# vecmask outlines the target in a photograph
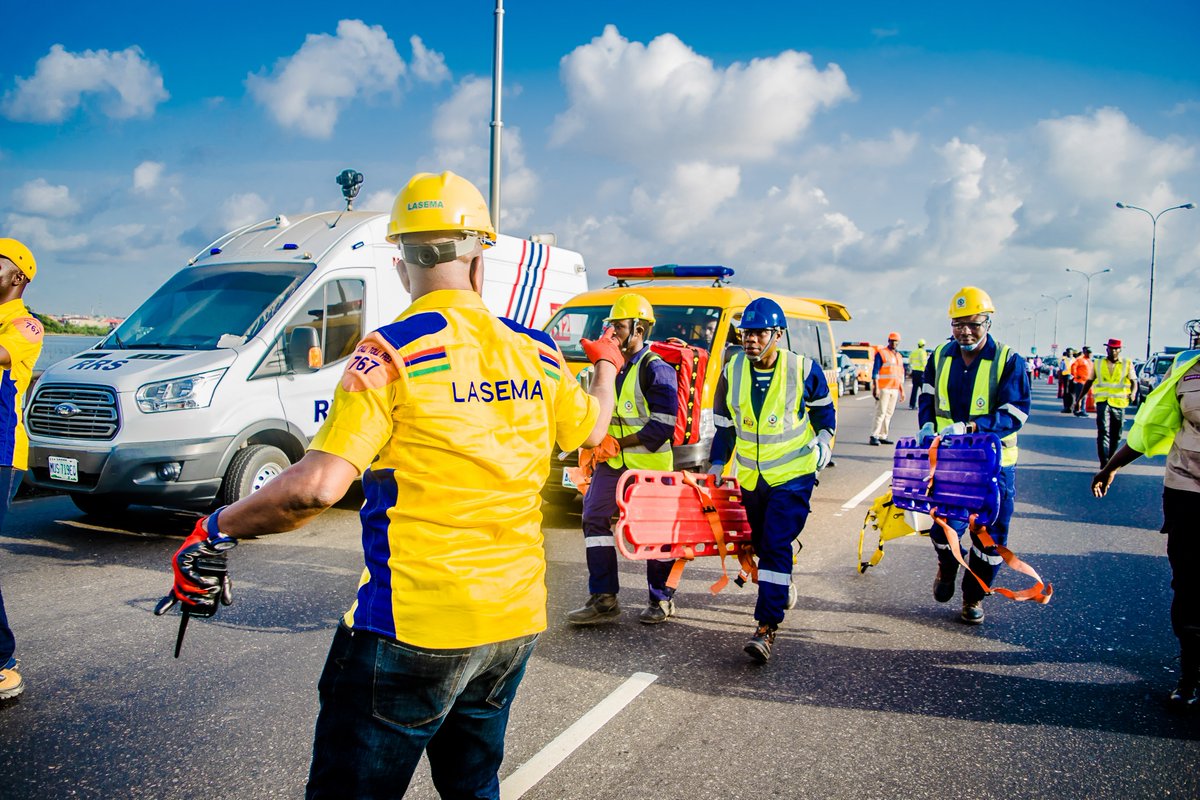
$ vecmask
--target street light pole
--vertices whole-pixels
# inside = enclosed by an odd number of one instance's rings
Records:
[[[1111,267],[1091,273],[1087,273],[1080,270],[1070,268],[1066,268],[1066,272],[1072,272],[1083,275],[1087,280],[1085,299],[1085,313],[1083,337],[1083,343],[1085,346],[1088,342],[1088,322],[1090,306],[1090,280],[1100,274],[1111,272]]]
[[[493,111],[491,125],[490,182],[490,207],[493,226],[496,231],[500,232],[501,200],[502,119],[501,112],[502,89],[503,43],[503,19],[504,13],[503,0],[495,0],[493,78],[492,86],[493,92]]]
[[[1196,207],[1194,203],[1190,202],[1167,208],[1155,214],[1144,208],[1117,201],[1116,207],[1123,209],[1132,209],[1141,211],[1152,219],[1152,245],[1150,265],[1149,301],[1148,312],[1146,354],[1146,360],[1149,361],[1151,354],[1153,296],[1155,268],[1156,230],[1158,218],[1168,211],[1182,209],[1192,209]]]
[[[1056,298],[1042,293],[1041,297],[1048,299],[1055,303],[1055,315],[1053,340],[1051,348],[1053,356],[1057,354],[1058,340],[1057,330],[1058,322],[1058,304],[1063,300],[1068,299],[1073,296],[1070,294],[1063,295],[1062,297]]]

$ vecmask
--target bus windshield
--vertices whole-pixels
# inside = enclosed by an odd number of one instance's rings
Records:
[[[176,349],[205,350],[216,349],[222,337],[231,336],[244,341],[255,335],[312,271],[313,264],[229,264],[195,267],[182,270],[165,283],[102,342],[101,347],[116,349]]]
[[[656,321],[652,329],[650,339],[660,341],[673,337],[681,339],[691,345],[710,351],[722,310],[714,307],[680,306],[659,305],[654,308]],[[610,310],[610,306],[581,306],[561,309],[545,327],[569,361],[587,361],[586,356],[580,344],[580,338],[595,339],[601,334],[605,326],[604,320]]]

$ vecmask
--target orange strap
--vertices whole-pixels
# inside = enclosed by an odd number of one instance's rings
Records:
[[[711,528],[721,559],[722,576],[710,587],[710,592],[714,594],[719,593],[729,582],[726,565],[727,548],[724,535],[724,530],[714,502],[708,491],[697,482],[694,476],[686,471],[681,471],[682,481],[695,490],[706,520]],[[668,579],[667,585],[671,588],[676,588],[685,562],[688,558],[677,560]]]
[[[981,548],[994,548],[1009,567],[1033,578],[1036,583],[1033,587],[1021,590],[1013,590],[1003,587],[991,587],[972,570],[962,555],[959,540],[959,534],[947,524],[946,518],[936,514],[936,509],[932,509],[931,513],[936,523],[942,527],[946,533],[951,554],[959,564],[971,574],[987,594],[999,594],[1015,601],[1033,600],[1042,604],[1048,603],[1053,593],[1053,586],[1043,582],[1038,573],[1005,546],[997,545],[988,532],[985,526],[976,524],[976,515],[971,515],[969,522],[969,529],[973,538],[977,540]]]
[[[941,440],[941,436],[935,436],[929,449],[929,455],[930,471],[929,475],[926,479],[927,485],[926,492],[926,496],[932,496],[934,475],[936,471],[938,450]]]

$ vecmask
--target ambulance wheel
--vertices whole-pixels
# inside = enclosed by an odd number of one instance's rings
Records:
[[[70,497],[72,501],[80,511],[87,515],[98,516],[111,516],[116,515],[126,510],[129,504],[125,501],[117,500],[107,496],[70,492]]]
[[[291,463],[283,451],[273,446],[260,444],[246,447],[238,451],[232,459],[226,473],[219,495],[220,505],[231,504],[255,492],[286,469]]]
[[[794,608],[798,601],[798,591],[794,581],[789,583],[786,609],[790,610]]]
[[[857,395],[859,388],[858,382],[856,379],[851,385],[850,394],[853,395]]]

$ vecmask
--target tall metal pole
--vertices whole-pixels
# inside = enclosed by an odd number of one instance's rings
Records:
[[[1054,329],[1053,338],[1051,349],[1053,354],[1057,354],[1058,340],[1057,328],[1058,326],[1058,315],[1059,303],[1063,300],[1070,298],[1073,295],[1069,294],[1057,298],[1044,294],[1041,296],[1055,303]]]
[[[1158,218],[1169,211],[1180,209],[1192,209],[1196,207],[1194,203],[1189,202],[1164,209],[1155,215],[1147,209],[1117,201],[1116,207],[1123,209],[1132,209],[1141,211],[1152,219],[1152,245],[1150,267],[1149,299],[1147,329],[1146,360],[1149,361],[1152,351],[1152,327],[1153,297],[1155,270],[1156,230]]]
[[[491,125],[490,184],[490,206],[493,225],[498,233],[500,229],[501,203],[501,156],[502,134],[501,103],[503,48],[503,0],[495,0],[495,21],[493,75],[493,109]]]
[[[1087,345],[1088,341],[1090,302],[1090,283],[1092,278],[1104,273],[1111,272],[1111,268],[1107,268],[1093,273],[1088,273],[1078,270],[1066,267],[1066,271],[1083,275],[1086,278],[1085,313],[1083,339],[1083,344]]]

